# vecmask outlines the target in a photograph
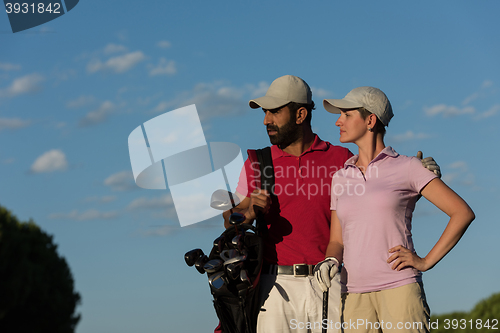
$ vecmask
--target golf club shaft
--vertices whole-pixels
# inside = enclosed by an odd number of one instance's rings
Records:
[[[328,303],[329,293],[328,288],[327,290],[323,292],[323,300],[322,319],[322,333],[326,333],[327,331],[327,326],[329,325],[325,325],[326,322],[328,318]]]

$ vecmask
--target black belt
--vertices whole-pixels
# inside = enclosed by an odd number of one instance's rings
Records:
[[[291,266],[278,265],[263,263],[262,274],[281,275],[279,274],[286,275],[292,275],[296,277],[303,277],[313,275],[313,270],[315,265],[299,264],[295,264]]]

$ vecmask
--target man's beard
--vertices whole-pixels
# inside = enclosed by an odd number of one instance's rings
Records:
[[[296,141],[301,137],[302,133],[302,129],[300,125],[296,123],[296,117],[292,116],[289,121],[281,127],[274,125],[267,125],[267,131],[272,130],[277,132],[277,134],[269,136],[270,142],[274,145],[278,145],[281,149],[285,148]]]

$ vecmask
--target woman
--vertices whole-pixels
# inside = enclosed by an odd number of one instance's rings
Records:
[[[348,93],[344,99],[324,100],[324,107],[328,112],[340,114],[336,124],[340,129],[340,143],[353,142],[359,147],[359,154],[354,156],[333,176],[331,192],[331,233],[325,261],[315,270],[318,281],[325,290],[330,284],[330,277],[335,275],[335,267],[343,262],[342,279],[342,321],[346,332],[429,332],[429,312],[422,283],[421,273],[432,268],[455,246],[475,217],[468,204],[430,171],[422,167],[419,159],[400,155],[383,143],[385,129],[393,115],[391,105],[385,94],[375,87],[358,87]],[[448,225],[435,245],[426,256],[420,257],[415,253],[411,233],[411,219],[415,204],[421,194],[450,217]]]

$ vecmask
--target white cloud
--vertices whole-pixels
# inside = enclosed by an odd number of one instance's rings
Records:
[[[163,209],[171,207],[173,204],[173,200],[170,194],[165,195],[151,198],[142,197],[134,200],[127,206],[127,209],[132,210],[140,210],[144,209],[148,210],[155,209]]]
[[[157,227],[146,230],[140,230],[139,232],[141,235],[146,237],[151,236],[165,236],[170,235],[174,233],[180,229],[180,227],[178,226],[164,225],[166,226]]]
[[[442,180],[446,183],[450,184],[454,182],[459,176],[463,176],[468,170],[467,163],[464,161],[456,161],[447,166],[443,172]]]
[[[89,197],[84,200],[87,202],[93,202],[104,203],[108,203],[116,200],[118,198],[115,196],[109,195],[111,196],[107,196],[97,197],[98,196],[93,197]]]
[[[49,215],[49,219],[65,219],[81,221],[89,220],[112,219],[118,217],[118,213],[113,211],[107,212],[101,212],[95,209],[91,209],[83,212],[79,212],[78,210],[74,210],[68,213],[54,213]]]
[[[28,120],[24,120],[19,118],[0,118],[0,131],[4,130],[5,129],[17,129],[26,127],[30,125],[32,121]]]
[[[0,62],[0,70],[5,71],[10,71],[17,70],[21,69],[21,66],[16,64],[8,63],[4,63]]]
[[[426,139],[432,137],[428,134],[424,133],[414,133],[414,132],[410,130],[402,134],[398,134],[392,135],[390,137],[393,141],[398,142],[413,140],[417,140]]]
[[[485,80],[481,85],[479,90],[466,97],[462,103],[464,105],[466,105],[478,99],[483,99],[489,95],[490,93],[491,95],[491,89],[489,90],[487,89],[493,86],[493,81],[489,80]]]
[[[468,169],[467,164],[465,161],[458,161],[451,163],[448,167],[451,169],[457,169],[466,170]]]
[[[248,109],[242,99],[246,95],[249,93],[248,87],[242,88],[231,87],[220,82],[216,82],[212,83],[200,83],[195,86],[192,91],[186,91],[177,96],[177,98],[170,102],[162,105],[163,108],[172,107],[173,109],[188,105],[195,104],[201,120],[216,116],[227,115],[233,115],[240,114]]]
[[[463,100],[461,107],[443,104],[439,104],[429,107],[424,107],[424,112],[429,116],[441,115],[444,117],[450,117],[469,114],[470,115],[474,115],[473,119],[479,120],[491,117],[497,114],[500,110],[500,104],[495,104],[487,110],[483,112],[478,112],[478,107],[469,105],[476,100],[483,100],[496,93],[496,89],[490,89],[495,84],[490,80],[484,80],[477,91],[472,93]]]
[[[165,101],[161,101],[153,110],[153,112],[157,113],[161,113],[165,111],[170,105],[169,103]]]
[[[40,84],[45,79],[41,75],[34,73],[15,79],[9,87],[0,91],[0,97],[4,96],[7,97],[14,97],[19,95],[37,92],[41,90],[42,88]]]
[[[480,96],[480,94],[476,92],[477,93],[474,93],[465,98],[463,102],[461,103],[464,105],[466,105],[479,98]]]
[[[104,182],[105,185],[110,187],[116,191],[122,191],[138,189],[136,185],[131,171],[123,171],[114,174],[105,179]]]
[[[313,99],[313,101],[316,97],[316,99],[320,98],[319,99],[331,98],[333,95],[330,91],[320,88],[311,87]]]
[[[139,213],[142,215],[146,213],[149,219],[177,220],[177,216],[173,200],[170,194],[166,194],[164,195],[159,195],[156,197],[141,197],[134,200],[127,205],[127,211]]]
[[[87,72],[93,73],[99,71],[111,71],[115,73],[123,73],[129,70],[145,59],[145,55],[141,51],[137,51],[118,56],[108,59],[104,64],[99,60],[95,60],[91,62],[87,65]]]
[[[472,187],[473,190],[477,190],[480,188],[476,184],[475,178],[475,174],[469,170],[468,164],[464,161],[455,161],[447,166],[443,171],[442,179],[445,183],[450,184],[455,183],[463,186]]]
[[[58,122],[54,124],[54,127],[58,129],[61,129],[66,127],[67,125],[67,123],[65,122]]]
[[[79,97],[78,98],[67,102],[66,105],[67,108],[80,108],[88,105],[94,102],[95,98],[92,96],[85,96],[83,95]]]
[[[161,48],[165,49],[171,47],[171,43],[169,41],[163,40],[161,41],[159,41],[156,45]]]
[[[251,99],[252,98],[256,98],[264,96],[269,88],[270,84],[264,81],[260,81],[257,85],[249,84],[245,87],[247,91],[249,91]]]
[[[128,31],[126,30],[122,30],[120,31],[116,34],[119,40],[123,41],[127,41],[128,39]]]
[[[466,114],[474,114],[475,112],[475,108],[470,106],[467,106],[462,108],[458,108],[454,106],[448,106],[444,104],[440,104],[430,107],[424,107],[424,110],[427,115],[430,116],[442,115],[444,117],[449,117],[461,115]]]
[[[488,88],[492,86],[493,85],[493,81],[489,80],[486,80],[482,83],[481,88]]]
[[[497,104],[493,106],[488,110],[479,114],[478,115],[476,118],[478,120],[491,117],[497,114],[500,110],[500,104]]]
[[[174,109],[192,104],[196,104],[199,115],[202,120],[212,117],[230,115],[239,115],[250,110],[248,105],[248,101],[253,98],[264,96],[270,85],[263,81],[256,84],[245,84],[239,87],[230,85],[225,82],[219,81],[208,83],[199,83],[195,85],[191,91],[185,91],[177,95],[176,98],[170,101],[161,101],[153,111],[156,112],[161,112],[169,108]]]
[[[442,176],[442,181],[448,184],[450,184],[455,180],[458,175],[457,173],[447,173],[443,175]]]
[[[167,59],[163,58],[161,58],[159,64],[155,67],[150,70],[149,74],[150,76],[165,75],[174,75],[176,72],[176,66],[174,61],[172,60],[168,61]]]
[[[109,43],[104,49],[104,53],[107,54],[122,52],[124,52],[128,50],[125,46],[117,44]]]
[[[61,150],[57,149],[53,149],[47,152],[46,152],[36,159],[32,166],[30,170],[35,173],[44,173],[58,171],[63,171],[67,169],[68,165],[65,154]]]
[[[99,108],[88,113],[84,117],[79,120],[79,127],[85,127],[95,125],[104,122],[107,118],[114,110],[115,106],[112,102],[108,101],[104,101]]]

